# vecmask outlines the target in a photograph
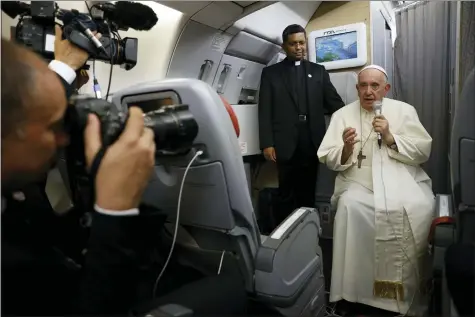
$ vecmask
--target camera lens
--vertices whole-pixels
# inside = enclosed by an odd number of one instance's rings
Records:
[[[174,151],[190,147],[192,144],[198,133],[198,125],[193,116],[186,105],[165,106],[158,110],[146,113],[144,116],[145,125],[154,131],[156,147],[157,151]]]

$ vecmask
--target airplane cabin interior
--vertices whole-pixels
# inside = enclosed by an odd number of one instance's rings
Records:
[[[427,255],[430,259],[429,291],[422,316],[458,316],[444,280],[444,251],[455,242],[475,242],[475,22],[475,2],[464,1],[141,1],[155,10],[159,20],[150,31],[127,30],[120,35],[139,38],[137,65],[129,71],[115,67],[110,78],[110,64],[95,62],[95,75],[102,87],[110,86],[110,101],[120,108],[134,102],[133,96],[158,96],[162,99],[188,105],[199,126],[193,150],[181,157],[158,158],[154,176],[144,194],[143,201],[150,208],[155,208],[168,217],[164,236],[167,244],[174,244],[173,259],[206,275],[215,275],[225,272],[242,276],[251,301],[265,307],[267,316],[339,316],[335,303],[328,303],[331,279],[332,246],[335,211],[331,206],[336,174],[323,164],[319,165],[315,197],[317,205],[297,209],[283,223],[269,225],[269,203],[278,188],[277,171],[274,163],[263,159],[259,142],[259,93],[262,69],[280,62],[286,57],[282,47],[282,32],[288,25],[297,24],[305,27],[307,39],[307,60],[325,66],[331,81],[346,105],[358,100],[358,72],[367,65],[376,64],[386,69],[391,88],[387,97],[414,105],[421,122],[433,139],[430,159],[422,166],[432,181],[435,205]],[[58,170],[50,172],[45,191],[53,208],[60,214],[72,206],[67,188],[65,167],[60,164]],[[2,13],[2,37],[11,37],[11,27],[17,23]],[[84,2],[58,1],[59,7],[87,12]],[[91,80],[79,90],[80,94],[93,95],[93,85]],[[387,312],[362,309],[359,315],[381,315]],[[194,158],[201,149],[205,155]],[[181,200],[178,214],[177,207],[179,195]]]

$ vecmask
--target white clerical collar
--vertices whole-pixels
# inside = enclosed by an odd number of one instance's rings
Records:
[[[301,61],[295,61],[295,66],[300,66],[301,65]]]

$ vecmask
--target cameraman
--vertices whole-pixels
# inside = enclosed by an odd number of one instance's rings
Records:
[[[66,268],[74,261],[62,255],[59,261],[43,238],[50,230],[33,230],[25,224],[21,216],[12,222],[10,217],[18,213],[8,211],[15,202],[5,207],[7,193],[2,193],[2,315],[45,315],[90,314],[99,315],[112,314],[123,316],[132,309],[140,313],[145,313],[165,304],[173,303],[191,308],[197,316],[223,315],[244,315],[247,307],[247,296],[242,278],[224,274],[199,279],[180,287],[176,278],[171,279],[172,291],[164,296],[152,299],[146,285],[141,290],[138,280],[148,280],[153,285],[156,275],[144,269],[144,263],[149,262],[151,246],[146,232],[156,234],[160,229],[160,221],[153,221],[148,217],[133,217],[139,213],[137,208],[154,166],[155,143],[152,131],[144,127],[142,112],[137,108],[131,108],[126,128],[117,141],[109,147],[102,161],[96,177],[95,208],[84,265],[71,270]],[[57,149],[68,145],[68,136],[63,127],[67,100],[73,91],[76,72],[86,61],[88,57],[86,53],[61,37],[61,29],[56,27],[55,60],[48,65],[39,57],[24,48],[2,39],[2,128],[2,190],[18,190],[29,184],[38,187],[45,185],[34,183],[43,178],[51,165]],[[85,131],[85,154],[89,165],[101,147],[100,124],[97,118],[91,115]],[[25,209],[41,210],[35,198],[45,198],[40,194],[31,199],[27,197]],[[175,269],[180,276],[186,274],[182,267],[171,265],[170,270]],[[79,288],[79,295],[73,292]],[[11,239],[12,232],[16,239]]]
[[[95,180],[95,209],[84,266],[81,271],[79,305],[81,314],[123,314],[134,302],[135,290],[134,283],[139,273],[137,261],[140,239],[138,208],[139,202],[153,169],[155,148],[153,131],[144,127],[142,112],[139,108],[131,108],[126,127],[119,139],[108,149],[102,161]],[[41,179],[51,166],[58,149],[67,145],[69,139],[63,127],[68,98],[72,92],[77,70],[87,61],[88,54],[61,37],[61,29],[56,27],[55,60],[48,65],[37,55],[4,39],[1,44],[1,89],[2,99],[1,134],[2,140],[1,151],[2,217],[9,212],[2,194],[7,190],[15,190]],[[9,243],[2,231],[2,315],[21,315],[62,314],[66,313],[54,311],[55,305],[61,305],[52,294],[45,294],[57,281],[58,276],[42,276],[44,272],[51,272],[50,265],[34,239],[21,243]],[[97,117],[90,115],[85,132],[85,153],[89,165],[101,146],[100,123]],[[77,309],[72,308],[68,313],[77,313]]]

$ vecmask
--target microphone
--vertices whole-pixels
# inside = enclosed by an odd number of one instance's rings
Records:
[[[148,31],[158,22],[158,18],[153,9],[146,5],[139,3],[127,1],[118,1],[114,4],[108,3],[98,4],[94,7],[104,12],[103,13],[103,18],[110,20],[117,24],[119,28],[131,28],[140,31]]]
[[[78,20],[77,23],[77,24],[81,30],[87,37],[95,46],[106,54],[106,56],[110,57],[109,54],[102,44],[94,35],[90,29],[85,24]]]
[[[30,6],[29,4],[18,1],[2,1],[1,4],[1,10],[14,20],[18,15],[31,13],[30,12]]]
[[[375,113],[375,115],[381,115],[382,109],[382,101],[375,101],[373,104],[373,110]],[[382,143],[382,138],[381,133],[378,132],[377,134],[378,140],[378,144],[380,149],[381,149]]]

